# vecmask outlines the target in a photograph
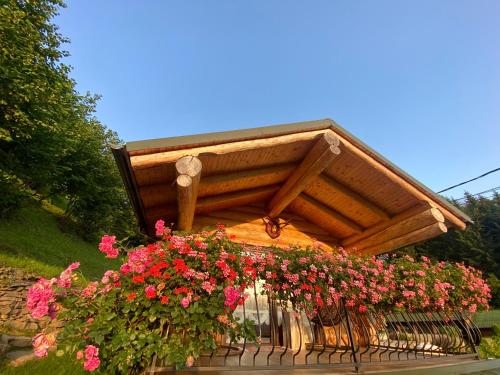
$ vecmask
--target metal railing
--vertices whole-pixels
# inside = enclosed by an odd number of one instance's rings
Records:
[[[308,368],[337,367],[352,367],[357,369],[368,364],[381,364],[397,361],[436,359],[450,357],[477,357],[477,347],[481,340],[481,333],[470,316],[460,313],[435,312],[431,313],[399,313],[380,311],[372,311],[361,314],[348,308],[341,302],[325,308],[312,319],[301,313],[296,312],[289,306],[282,306],[259,293],[254,286],[250,297],[234,313],[242,319],[254,320],[257,339],[254,343],[244,340],[234,344],[226,335],[218,335],[219,344],[217,349],[208,353],[203,353],[190,370],[219,369],[229,370]],[[162,363],[156,363],[155,372],[170,370]]]

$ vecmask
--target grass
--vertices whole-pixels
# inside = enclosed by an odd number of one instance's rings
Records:
[[[84,371],[81,363],[78,363],[67,356],[57,357],[54,353],[50,353],[47,358],[30,361],[26,362],[24,365],[17,367],[4,366],[0,365],[0,373],[3,375],[43,375],[47,374],[52,375],[79,375],[88,374],[88,372]],[[98,374],[97,370],[94,374]]]
[[[18,268],[46,277],[52,277],[56,276],[73,261],[81,261],[80,270],[87,279],[95,279],[101,277],[104,271],[118,265],[116,260],[106,259],[103,254],[98,251],[97,244],[91,244],[73,234],[61,232],[58,223],[58,217],[62,214],[57,207],[45,204],[41,207],[37,206],[26,207],[21,209],[8,219],[0,219],[0,264]]]

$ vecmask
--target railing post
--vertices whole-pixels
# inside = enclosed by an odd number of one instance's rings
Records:
[[[351,324],[349,313],[346,307],[344,299],[342,299],[342,306],[344,310],[346,318],[346,325],[348,336],[351,346],[352,353],[354,361],[354,365],[356,372],[359,372],[359,363],[357,355],[357,351],[355,345]]]

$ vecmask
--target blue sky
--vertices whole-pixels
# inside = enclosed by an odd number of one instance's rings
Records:
[[[79,90],[102,94],[96,116],[126,141],[226,130],[325,118],[331,118],[432,189],[439,190],[500,166],[500,0],[444,1],[236,1],[110,1],[70,1],[56,21],[63,34],[72,40],[66,48],[72,55],[66,61],[74,67],[72,77],[77,81]],[[451,191],[449,195],[460,198],[465,190],[475,193],[500,185],[500,172]]]

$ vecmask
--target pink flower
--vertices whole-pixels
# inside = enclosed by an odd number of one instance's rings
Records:
[[[159,237],[163,236],[165,230],[165,226],[163,225],[166,223],[162,220],[158,220],[155,225],[156,232],[156,236],[160,236]]]
[[[156,290],[154,286],[152,285],[148,285],[145,289],[146,298],[151,299],[155,298],[156,296]]]
[[[77,360],[79,360],[83,359],[83,351],[81,350],[77,352],[76,355]]]
[[[84,364],[84,368],[85,370],[90,372],[94,371],[99,367],[100,363],[100,359],[97,357],[91,357],[93,358],[87,359],[85,360]]]
[[[181,299],[181,305],[185,308],[187,308],[189,305],[191,301],[191,300],[190,296],[186,297],[185,297]]]
[[[42,318],[44,316],[49,315],[49,311],[55,311],[54,306],[50,307],[55,303],[55,293],[52,287],[54,280],[47,280],[41,277],[38,282],[33,285],[28,291],[27,296],[27,308],[31,313],[32,317],[36,319]]]
[[[96,356],[98,356],[99,352],[99,348],[93,345],[87,345],[85,349],[85,358],[88,358],[86,359]]]
[[[226,286],[224,289],[225,300],[224,304],[226,305],[224,306],[232,306],[239,300],[240,296],[240,292],[236,289],[231,286]]]
[[[40,333],[35,336],[34,336],[32,340],[32,344],[34,348],[34,355],[39,358],[47,356],[49,347],[55,344],[55,336],[54,334],[50,334],[46,335],[44,333]]]
[[[203,281],[201,285],[202,289],[206,291],[209,295],[210,294],[216,289],[216,286],[208,281]]]
[[[106,254],[106,258],[115,258],[117,257],[119,252],[118,249],[114,248],[113,245],[114,245],[116,241],[116,237],[114,236],[104,235],[101,240],[101,241],[98,246],[100,251]]]
[[[101,281],[103,284],[107,284],[109,283],[111,279],[115,282],[116,282],[119,280],[119,276],[117,272],[112,270],[109,270],[105,272],[101,280]]]
[[[84,297],[90,298],[94,296],[97,289],[98,283],[96,282],[90,282],[87,286],[87,287],[82,290],[81,295]]]

